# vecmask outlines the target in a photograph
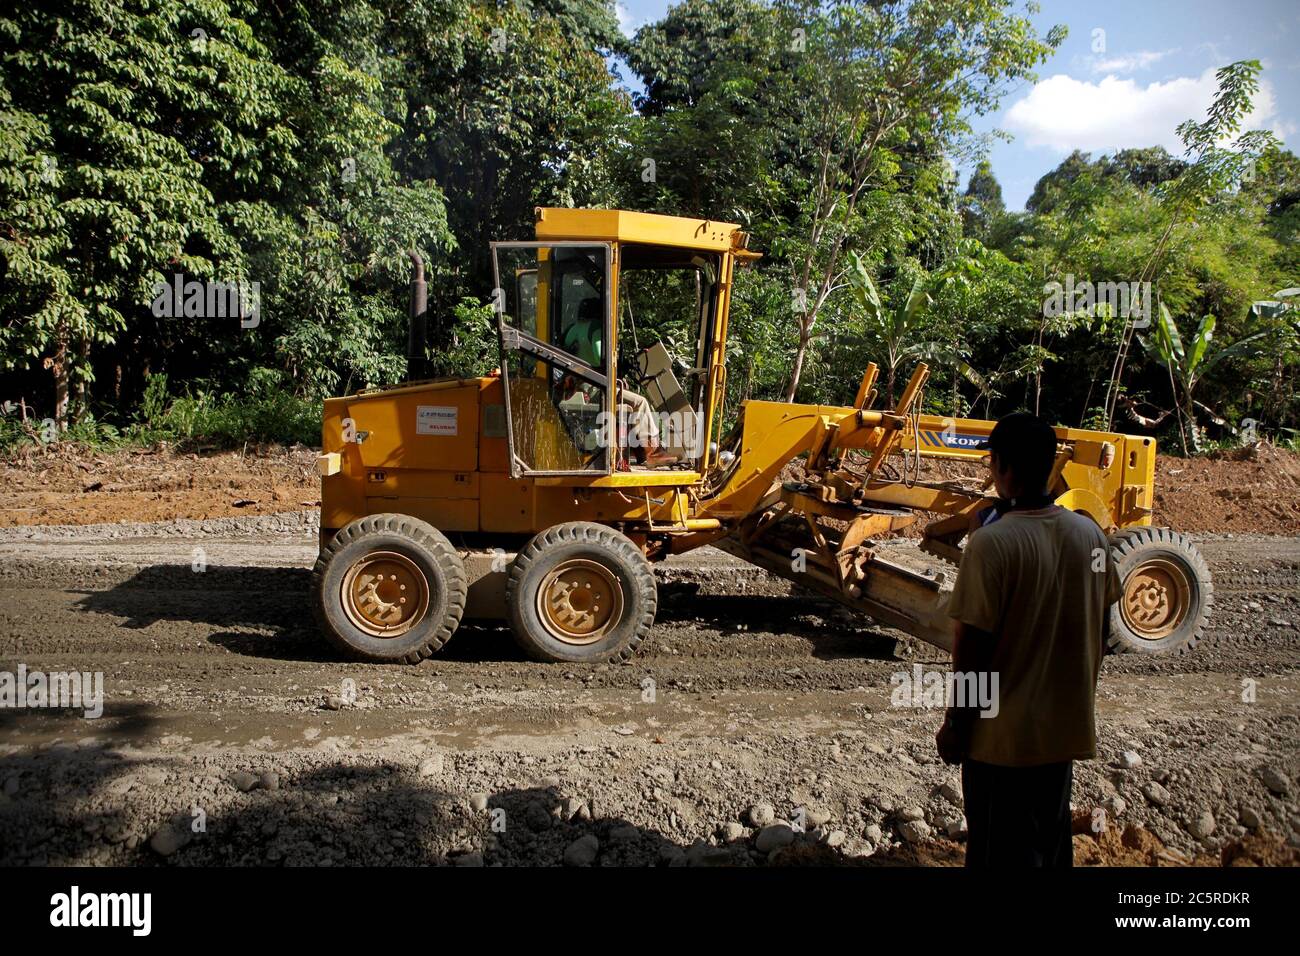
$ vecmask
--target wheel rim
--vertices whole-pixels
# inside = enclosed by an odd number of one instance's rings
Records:
[[[396,638],[408,632],[425,617],[430,601],[430,586],[425,574],[414,561],[399,552],[381,551],[372,553],[357,561],[348,571],[342,583],[342,603],[344,612],[353,625],[371,635],[383,638]]]
[[[622,589],[614,573],[602,564],[588,559],[571,559],[559,565],[547,574],[537,592],[537,610],[539,619],[550,634],[566,644],[585,645],[597,642],[618,625],[623,616],[623,600]]]
[[[1121,608],[1125,623],[1141,638],[1148,640],[1159,640],[1174,632],[1184,621],[1191,603],[1191,585],[1187,574],[1176,562],[1165,559],[1152,559],[1138,566],[1126,579]]]

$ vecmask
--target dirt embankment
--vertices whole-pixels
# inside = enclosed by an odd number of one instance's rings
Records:
[[[315,470],[316,451],[299,446],[204,454],[180,453],[168,448],[97,453],[71,448],[42,453],[31,449],[0,463],[0,528],[21,525],[66,525],[161,521],[176,518],[207,519],[246,515],[264,515],[316,507],[319,500],[319,479]]]
[[[0,527],[154,521],[177,518],[204,519],[294,511],[317,506],[320,484],[314,468],[315,450],[299,447],[207,454],[179,453],[167,448],[99,453],[68,449],[43,453],[32,450],[0,463]],[[1300,534],[1300,455],[1265,445],[1197,459],[1160,456],[1157,463],[1155,523],[1186,532]],[[955,476],[935,471],[934,478]]]
[[[1265,444],[1261,444],[1201,458],[1187,459],[1158,456],[1155,483],[1155,523],[1190,532],[1260,532],[1278,534],[1300,534],[1300,455]]]

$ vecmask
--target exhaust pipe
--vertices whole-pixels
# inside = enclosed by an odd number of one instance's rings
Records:
[[[411,249],[408,253],[415,268],[415,274],[411,282],[410,315],[408,342],[408,381],[415,381],[427,377],[427,360],[425,355],[427,340],[427,288],[423,261],[418,252]]]

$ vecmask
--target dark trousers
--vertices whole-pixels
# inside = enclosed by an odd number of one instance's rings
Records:
[[[1029,767],[1009,767],[992,765],[968,759],[962,763],[962,786],[968,829],[966,856],[966,867],[1072,867],[1072,849],[1070,799],[1073,761]]]

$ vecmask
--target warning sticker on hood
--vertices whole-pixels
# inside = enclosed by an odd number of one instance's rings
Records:
[[[417,434],[422,435],[454,436],[458,435],[458,406],[417,406]]]

